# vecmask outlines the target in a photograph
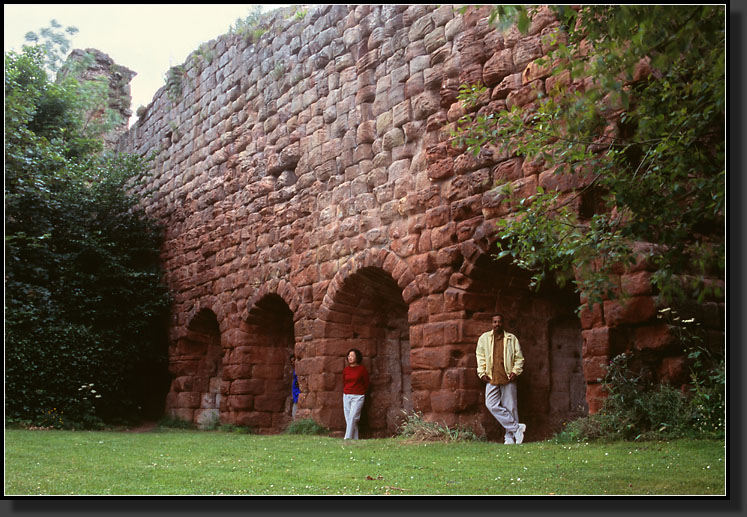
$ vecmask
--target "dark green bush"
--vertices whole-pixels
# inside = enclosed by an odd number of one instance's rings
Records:
[[[688,355],[693,361],[692,375],[693,395],[690,402],[692,427],[699,434],[716,438],[722,438],[725,434],[725,388],[726,384],[725,363],[724,357],[713,354],[704,348],[696,348]]]
[[[127,191],[146,169],[138,157],[100,154],[100,138],[85,133],[80,112],[82,91],[73,77],[56,84],[49,81],[43,68],[43,52],[27,46],[22,54],[6,53],[5,66],[6,137],[5,142],[5,407],[7,420],[54,427],[95,427],[105,423],[123,423],[157,411],[167,381],[165,320],[170,302],[159,259],[161,231],[139,206],[137,199]]]
[[[722,438],[724,434],[725,415],[724,408],[725,376],[723,360],[714,359],[709,362],[702,360],[704,349],[696,349],[689,355],[694,361],[691,371],[692,388],[690,393],[684,393],[667,384],[653,384],[630,367],[631,359],[630,354],[622,354],[611,360],[604,383],[608,396],[599,412],[569,423],[554,439],[561,442],[592,440],[663,440],[683,437],[704,438]]]

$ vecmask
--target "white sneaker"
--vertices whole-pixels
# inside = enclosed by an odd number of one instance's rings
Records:
[[[504,444],[516,444],[513,433],[507,432],[506,431],[504,438]]]
[[[524,433],[526,429],[526,424],[524,424],[520,423],[519,425],[518,423],[518,429],[514,432],[515,442],[517,444],[521,444],[523,441],[524,437]]]

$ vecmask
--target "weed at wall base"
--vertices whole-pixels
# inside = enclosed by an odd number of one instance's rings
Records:
[[[477,436],[471,429],[463,427],[450,428],[448,425],[442,423],[426,421],[421,413],[402,410],[405,417],[399,428],[399,436],[409,439],[417,441],[485,441],[484,437]]]
[[[316,435],[328,435],[330,430],[322,426],[312,419],[301,419],[292,422],[285,431],[286,434]]]

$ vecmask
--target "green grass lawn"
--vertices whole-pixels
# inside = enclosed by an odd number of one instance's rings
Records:
[[[723,441],[681,440],[671,442],[563,444],[539,442],[510,446],[491,442],[411,443],[399,438],[351,441],[321,436],[285,435],[266,436],[221,432],[178,431],[137,433],[40,430],[5,430],[5,495],[65,494],[124,495],[228,494],[233,495],[354,494],[427,495],[450,494],[468,495],[665,494],[725,494],[725,450]]]

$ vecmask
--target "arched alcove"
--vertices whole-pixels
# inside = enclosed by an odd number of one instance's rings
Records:
[[[378,267],[363,267],[345,279],[333,295],[324,326],[320,349],[324,355],[323,363],[334,365],[330,371],[319,372],[313,377],[309,388],[318,388],[317,400],[326,402],[326,408],[320,407],[318,413],[325,424],[336,430],[344,429],[344,420],[342,414],[342,369],[345,365],[345,353],[351,348],[358,348],[364,356],[363,364],[370,372],[371,384],[360,423],[361,437],[378,437],[395,435],[404,415],[403,410],[412,410],[412,398],[409,332],[407,305],[403,299],[401,289],[390,274]]]
[[[241,325],[239,341],[231,344],[232,352],[228,360],[226,380],[227,397],[221,409],[227,420],[235,424],[250,427],[257,433],[279,433],[290,421],[292,371],[289,360],[295,345],[293,312],[281,296],[272,293],[264,296],[253,304]]]
[[[170,352],[170,370],[173,376],[170,392],[167,398],[167,414],[175,418],[196,423],[203,428],[219,422],[219,410],[221,402],[221,387],[223,368],[223,352],[221,344],[221,334],[216,316],[210,309],[202,309],[189,321],[186,334],[178,340]]]
[[[563,423],[588,413],[585,397],[586,384],[583,375],[581,353],[582,344],[581,325],[575,310],[579,305],[579,297],[570,284],[561,289],[551,281],[545,281],[538,292],[529,288],[530,276],[528,272],[512,265],[508,259],[496,260],[486,252],[480,256],[469,269],[467,281],[464,286],[463,298],[467,317],[477,324],[471,337],[476,341],[479,334],[491,328],[490,319],[494,313],[503,313],[506,330],[516,335],[519,340],[525,360],[524,372],[518,379],[518,399],[520,420],[527,424],[527,440],[544,439],[558,431]],[[502,429],[484,407],[484,395],[480,394],[481,410],[480,421],[489,438],[498,438],[502,433]]]

